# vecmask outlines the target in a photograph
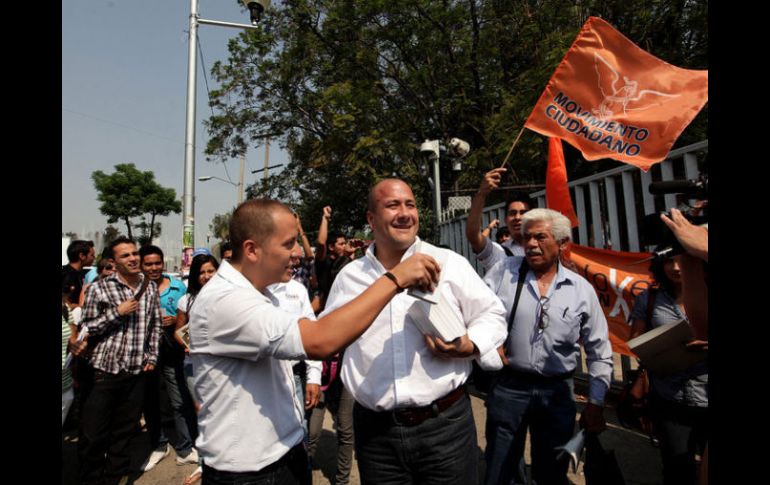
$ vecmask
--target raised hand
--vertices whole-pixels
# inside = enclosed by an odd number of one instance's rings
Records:
[[[495,168],[485,174],[483,178],[479,187],[479,193],[486,195],[493,190],[499,188],[502,178],[502,174],[508,170],[504,168]]]

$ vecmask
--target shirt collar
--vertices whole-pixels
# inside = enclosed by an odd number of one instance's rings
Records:
[[[223,261],[214,276],[214,278],[222,278],[226,281],[234,286],[252,290],[262,298],[269,302],[271,301],[269,296],[267,296],[255,288],[252,284],[242,273],[238,271],[227,261]],[[266,289],[266,293],[269,295],[270,291]]]
[[[104,279],[110,281],[114,280],[118,284],[130,289],[131,288],[126,282],[119,278],[117,271],[111,275]],[[140,287],[145,277],[144,273],[140,272],[139,274],[140,278],[138,284],[139,288]]]
[[[376,242],[372,242],[367,249],[365,254],[368,259],[376,266],[374,267],[381,268],[384,272],[384,268],[381,263],[377,258],[375,252]],[[415,242],[406,250],[401,259],[403,261],[417,252],[420,248],[422,243],[419,237],[415,236]]]
[[[572,275],[573,273],[565,268],[561,262],[557,260],[557,273],[554,282],[557,286],[565,283],[573,284],[575,283],[574,278]]]

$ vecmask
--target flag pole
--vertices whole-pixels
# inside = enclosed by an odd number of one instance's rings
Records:
[[[514,148],[518,142],[525,129],[524,126],[523,126],[513,143],[503,162],[499,168],[503,168],[508,160]]]

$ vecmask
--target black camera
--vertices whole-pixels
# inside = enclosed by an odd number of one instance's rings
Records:
[[[664,258],[680,254],[684,252],[679,242],[665,223],[661,220],[660,213],[654,213],[645,216],[642,221],[642,244],[655,246],[655,253],[656,257]],[[708,220],[706,215],[700,215],[694,216],[682,211],[683,216],[690,222],[695,225],[702,225],[707,224]],[[666,215],[671,219],[671,213],[666,211]]]
[[[708,178],[704,175],[695,180],[664,181],[650,183],[649,192],[656,195],[667,194],[682,194],[689,198],[705,200],[705,204],[697,209],[697,214],[690,213],[690,207],[686,206],[679,209],[687,220],[695,225],[705,225],[708,221]],[[655,246],[654,254],[656,258],[665,258],[683,253],[683,248],[666,224],[662,221],[659,212],[644,216],[642,223],[642,244]],[[666,215],[671,219],[671,213],[667,211]]]

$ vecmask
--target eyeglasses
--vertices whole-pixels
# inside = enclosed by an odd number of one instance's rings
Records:
[[[548,311],[549,307],[550,299],[549,297],[541,297],[539,302],[540,308],[540,313],[538,323],[538,329],[543,330],[548,327],[549,321]]]

